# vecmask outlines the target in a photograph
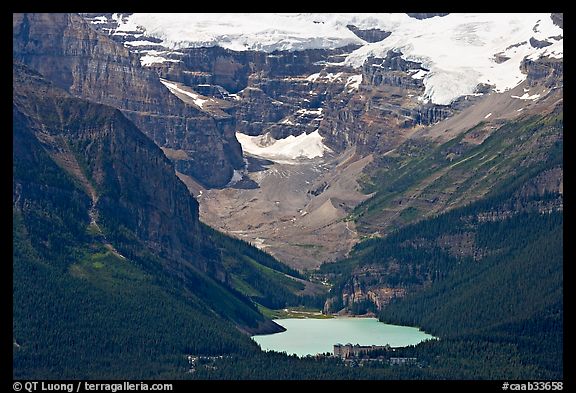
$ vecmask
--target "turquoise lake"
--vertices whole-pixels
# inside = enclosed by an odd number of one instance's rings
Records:
[[[263,350],[272,350],[300,356],[313,355],[320,353],[333,352],[333,345],[335,344],[384,345],[388,344],[393,347],[412,345],[434,337],[414,327],[392,325],[381,323],[375,318],[334,318],[330,319],[278,319],[273,321],[287,329],[285,332],[268,335],[251,336],[253,340],[257,342]]]

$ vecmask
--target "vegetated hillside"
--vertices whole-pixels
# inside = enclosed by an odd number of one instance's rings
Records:
[[[198,205],[175,174],[173,167],[161,150],[116,109],[72,97],[23,65],[14,64],[13,140],[14,376],[18,378],[141,378],[173,376],[185,371],[186,354],[215,355],[253,353],[258,347],[239,331],[281,331],[280,327],[263,317],[249,296],[265,305],[300,304],[302,282],[290,276],[295,273],[264,253],[203,226],[198,220]]]
[[[436,374],[452,378],[537,378],[558,379],[562,377],[563,320],[563,210],[562,111],[558,110],[548,116],[527,118],[522,122],[505,125],[485,141],[485,146],[498,146],[508,138],[519,142],[508,147],[513,151],[519,151],[532,139],[532,152],[519,157],[511,153],[504,156],[514,161],[516,169],[507,176],[500,177],[487,195],[478,201],[394,231],[384,238],[367,240],[359,244],[347,260],[323,266],[319,271],[336,282],[324,310],[334,312],[343,308],[354,313],[376,312],[385,322],[417,326],[439,337],[441,341],[418,346],[413,353],[429,361]],[[505,159],[499,159],[504,168],[513,167]],[[480,150],[470,154],[487,155],[488,150]]]
[[[563,135],[561,110],[562,106],[561,100],[555,111],[548,114],[526,116],[517,120],[490,124],[481,123],[449,141],[436,146],[415,140],[407,142],[397,149],[396,154],[383,157],[378,164],[379,168],[365,184],[366,192],[376,192],[373,197],[357,207],[352,216],[364,234],[387,233],[392,229],[479,199],[498,187],[509,178],[531,176],[533,166],[547,157],[557,144],[561,144]]]
[[[508,122],[495,131],[480,144],[466,151],[456,165],[443,163],[445,155],[451,150],[456,150],[469,135],[475,133],[474,129],[432,150],[421,159],[406,160],[405,165],[389,172],[395,172],[398,176],[390,175],[390,182],[380,184],[377,194],[358,208],[359,220],[363,220],[364,215],[393,215],[393,205],[413,204],[409,208],[395,212],[396,228],[402,228],[412,221],[422,220],[422,211],[431,207],[416,208],[414,199],[397,197],[419,187],[419,179],[444,170],[443,165],[449,165],[445,180],[440,179],[430,185],[442,199],[453,199],[460,195],[465,194],[480,200],[476,206],[482,206],[482,220],[502,220],[517,214],[562,209],[563,181],[562,159],[563,145],[563,122],[562,107],[558,106],[556,111],[543,116],[529,116],[518,122]],[[431,281],[444,270],[432,268],[432,261],[462,258],[480,260],[491,253],[479,247],[474,237],[477,228],[471,224],[468,228],[460,226],[455,222],[461,213],[459,209],[453,209],[431,221],[424,221],[403,231],[399,230],[382,239],[368,240],[356,246],[351,258],[331,267],[327,265],[321,272],[357,271],[353,275],[359,282],[349,281],[346,293],[350,294],[349,305],[355,302],[353,285],[367,293],[355,300],[368,298],[380,308],[394,298],[403,296],[413,288],[420,287]],[[383,261],[375,257],[384,246],[393,247],[412,258],[416,252],[429,262],[417,270],[410,270],[406,265],[388,258]],[[456,169],[470,179],[463,184],[452,184],[450,174]],[[370,291],[372,282],[377,285],[381,284],[380,276],[385,277],[387,291]],[[480,195],[472,195],[471,189],[485,188]],[[418,237],[408,241],[411,235]],[[434,232],[428,227],[433,224]],[[424,193],[421,188],[415,192]],[[331,309],[338,309],[335,304]]]
[[[465,345],[469,347],[468,354],[461,354],[461,358],[473,361],[464,371],[475,377],[486,378],[504,378],[512,376],[526,378],[563,379],[563,217],[562,212],[520,214],[507,220],[481,223],[476,235],[478,243],[487,249],[493,250],[493,254],[478,262],[461,263],[454,267],[446,277],[435,282],[428,288],[393,303],[381,310],[380,319],[388,322],[418,326],[455,345]],[[492,360],[483,363],[477,360],[483,356]],[[450,344],[444,344],[446,351],[451,352]],[[507,364],[505,371],[497,370]]]
[[[364,192],[373,194],[372,198],[357,206],[352,216],[360,233],[366,235],[385,235],[396,228],[477,200],[498,188],[501,182],[509,178],[527,176],[534,164],[544,159],[562,138],[563,133],[561,117],[563,98],[563,64],[561,59],[542,58],[535,61],[526,59],[521,65],[522,72],[526,74],[527,80],[510,92],[488,95],[473,103],[469,102],[468,107],[462,108],[450,117],[419,131],[383,154],[376,155],[374,160],[363,179]],[[516,95],[526,91],[537,92],[528,99]]]
[[[345,301],[356,296],[356,302],[348,306],[354,312],[376,311],[383,322],[418,327],[440,338],[438,342],[420,345],[405,356],[416,356],[429,364],[432,376],[450,378],[519,378],[528,379],[535,378],[562,379],[563,325],[563,216],[561,211],[519,213],[508,218],[481,221],[487,207],[477,204],[406,228],[384,240],[374,241],[364,249],[356,252],[356,259],[349,280],[332,289],[342,291]],[[470,256],[453,256],[438,243],[449,236],[454,238],[467,232],[485,256],[477,260]],[[369,297],[359,295],[386,289],[396,289],[402,296],[393,297],[378,311]],[[537,202],[552,202],[557,196],[548,195]]]

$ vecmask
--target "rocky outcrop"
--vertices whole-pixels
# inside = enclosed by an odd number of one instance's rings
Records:
[[[367,75],[370,74],[370,67],[377,67],[384,70],[389,71],[407,71],[412,70],[416,71],[420,70],[429,71],[422,67],[420,63],[415,62],[403,59],[402,57],[403,53],[398,50],[391,50],[386,53],[386,57],[382,58],[376,58],[370,57],[364,65],[364,71]]]
[[[535,48],[543,48],[552,45],[552,43],[545,40],[538,40],[533,37],[531,37],[529,41],[530,45]]]
[[[438,122],[452,115],[453,112],[450,106],[444,106],[427,103],[416,109],[411,110],[406,112],[406,116],[412,120],[408,120],[404,123],[404,127],[407,127],[419,125],[430,125]]]
[[[23,66],[16,65],[14,69],[14,106],[26,117],[28,126],[43,144],[46,151],[74,178],[86,177],[95,190],[96,195],[92,195],[102,223],[111,233],[122,232],[122,228],[132,232],[150,248],[173,259],[194,261],[200,239],[198,204],[189,194],[185,186],[175,176],[172,164],[155,144],[139,130],[117,109],[75,98],[49,84]],[[81,171],[76,171],[64,163],[75,161],[80,164]],[[61,159],[62,151],[71,156],[67,160]],[[203,270],[208,271],[208,266],[202,266]]]
[[[399,87],[413,88],[418,89],[423,87],[422,79],[412,77],[419,72],[427,72],[428,70],[422,68],[420,64],[402,59],[402,53],[397,51],[389,51],[384,59],[371,58],[363,65],[362,74],[365,79],[367,84],[374,86],[380,86],[385,85]]]
[[[255,87],[247,87],[239,94],[242,99],[243,104],[238,107],[236,111],[237,127],[237,131],[250,135],[258,135],[262,134],[264,129],[279,122],[293,111],[293,106],[274,99],[269,96],[259,88]]]
[[[357,276],[353,276],[349,284],[344,289],[342,293],[342,301],[345,307],[349,309],[353,309],[355,305],[367,302],[374,304],[376,310],[380,310],[394,299],[404,297],[406,293],[406,289],[402,287],[386,287],[368,285]]]
[[[325,104],[325,115],[320,125],[320,133],[325,137],[328,144],[337,150],[341,150],[349,146],[356,145],[361,153],[366,154],[373,153],[382,154],[396,147],[405,139],[405,135],[415,128],[434,124],[452,115],[455,110],[454,106],[463,104],[458,102],[448,106],[425,103],[415,98],[424,94],[423,75],[428,71],[418,63],[402,59],[402,53],[397,51],[389,51],[384,58],[369,58],[362,68],[362,81],[358,94],[350,95],[341,94],[332,97]]]
[[[257,61],[256,57],[263,57],[251,52],[240,52],[236,53],[229,50],[218,47],[213,47],[209,48],[197,48],[187,50],[182,58],[182,69],[187,70],[191,70],[193,73],[184,72],[185,78],[189,81],[188,85],[207,84],[218,85],[230,92],[235,93],[241,90],[247,86],[248,77],[250,74],[250,63],[252,59]]]
[[[520,67],[523,72],[527,74],[527,82],[529,86],[535,86],[536,84],[543,83],[547,88],[556,87],[563,87],[563,58],[558,59],[546,57],[536,60],[532,60],[528,58],[524,59],[521,64]]]
[[[447,15],[450,13],[407,13],[407,15],[413,18],[423,20],[421,19],[426,19],[438,16],[442,17]]]
[[[347,25],[346,27],[356,35],[360,38],[370,43],[380,42],[381,41],[388,37],[392,33],[377,28],[367,29],[360,29],[354,25]]]
[[[331,295],[326,301],[323,308],[323,312],[327,314],[336,313],[342,313],[363,314],[367,312],[375,312],[382,309],[395,299],[404,297],[407,293],[407,287],[404,285],[392,285],[390,278],[397,269],[396,265],[392,264],[384,269],[378,266],[367,266],[353,271],[349,278],[338,288],[331,291]]]
[[[554,24],[555,24],[561,28],[563,28],[563,13],[551,13],[551,18]]]
[[[24,63],[73,95],[118,108],[160,146],[185,151],[189,158],[185,166],[186,173],[208,186],[217,186],[226,184],[232,176],[233,169],[242,167],[241,149],[235,137],[229,118],[215,118],[185,104],[167,90],[160,82],[157,74],[141,66],[137,57],[131,54],[125,47],[91,28],[80,16],[72,14],[13,14],[13,54],[14,60]]]

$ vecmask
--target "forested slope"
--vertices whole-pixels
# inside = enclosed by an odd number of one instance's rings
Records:
[[[253,300],[270,305],[300,304],[302,284],[289,274],[299,275],[249,244],[231,239],[201,224],[198,220],[197,204],[176,176],[172,165],[158,148],[117,110],[70,96],[24,66],[14,64],[13,155],[14,376],[20,378],[133,378],[178,376],[184,369],[187,354],[216,355],[253,353],[259,349],[244,332],[282,331],[280,327],[262,316]],[[246,293],[247,286],[257,289],[257,293]]]

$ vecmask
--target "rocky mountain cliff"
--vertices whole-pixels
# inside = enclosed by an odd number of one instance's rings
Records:
[[[161,84],[157,74],[141,66],[137,58],[121,45],[95,30],[78,15],[70,14],[13,14],[13,54],[14,60],[24,63],[54,82],[58,86],[77,96],[118,108],[160,146],[181,152],[177,164],[180,171],[195,178],[208,186],[223,186],[229,181],[235,168],[240,168],[242,164],[241,148],[234,136],[234,119],[224,113],[216,118],[184,103],[172,94]]]
[[[15,378],[101,378],[177,376],[190,353],[207,355],[258,350],[249,338],[237,330],[279,330],[272,322],[264,319],[250,300],[226,284],[231,275],[224,270],[218,254],[211,247],[222,244],[198,222],[198,205],[175,175],[173,166],[158,147],[117,109],[72,96],[24,65],[13,64],[12,158],[13,162],[12,194],[13,206],[13,374]]]
[[[251,135],[260,135],[269,132],[276,137],[284,137],[288,135],[298,135],[304,132],[310,133],[318,128],[321,118],[318,109],[325,107],[324,102],[334,95],[343,91],[346,84],[350,85],[348,78],[353,75],[349,67],[328,67],[322,64],[341,61],[342,55],[353,49],[352,47],[331,50],[313,49],[296,52],[286,51],[279,51],[272,54],[251,51],[237,52],[217,47],[181,49],[178,62],[167,62],[150,65],[164,78],[185,84],[198,93],[210,97],[225,99],[234,104],[233,114],[236,120],[237,131]]]
[[[340,151],[350,146],[360,146],[361,152],[367,154],[376,149],[386,151],[390,143],[379,141],[383,130],[433,124],[450,115],[450,107],[419,103],[409,97],[416,97],[425,92],[421,74],[428,72],[418,63],[403,60],[400,52],[389,52],[385,59],[372,59],[364,64],[360,72],[345,64],[343,60],[359,46],[350,45],[335,49],[309,49],[297,51],[275,51],[271,53],[251,51],[235,51],[219,47],[181,48],[176,51],[167,49],[161,42],[151,42],[147,45],[135,45],[134,40],[142,44],[151,38],[143,31],[117,33],[120,16],[98,15],[84,15],[95,27],[109,34],[136,54],[149,53],[162,53],[155,62],[151,60],[149,67],[157,71],[161,77],[188,86],[197,93],[210,97],[226,99],[233,103],[237,131],[251,135],[261,135],[269,132],[276,138],[312,132],[318,128],[330,147]],[[383,34],[376,39],[367,39],[372,42],[384,41],[389,34]],[[356,33],[363,30],[351,25],[350,29]]]
[[[65,298],[72,309],[93,304],[96,293],[111,297],[98,313],[111,314],[117,302],[133,313],[133,325],[142,311],[161,310],[161,327],[170,326],[172,312],[182,327],[191,324],[193,333],[175,333],[153,356],[181,356],[185,352],[223,356],[254,351],[250,343],[231,334],[234,327],[246,333],[279,331],[277,326],[261,314],[292,305],[323,307],[325,313],[378,315],[389,322],[420,326],[443,338],[440,345],[468,345],[471,336],[479,359],[498,357],[503,364],[522,364],[537,376],[560,378],[562,330],[563,110],[563,14],[372,14],[266,14],[254,25],[246,15],[83,14],[13,14],[14,249],[18,300],[15,312],[17,364],[37,365],[34,348],[46,341],[61,349],[87,335],[76,329],[68,342],[45,328],[48,318],[27,310],[53,310],[30,293],[43,293],[48,298]],[[55,324],[67,332],[69,319],[56,317]],[[114,330],[113,339],[125,344],[127,333]],[[539,351],[538,334],[546,332],[545,350]],[[48,334],[49,341],[34,337],[34,329]],[[54,367],[71,361],[60,353]],[[551,361],[532,362],[536,352]]]
[[[288,303],[299,303],[304,286],[298,275],[269,256],[244,243],[229,238],[202,225],[199,220],[198,204],[175,174],[174,167],[158,147],[116,108],[74,97],[23,65],[15,63],[13,71],[14,90],[14,166],[13,201],[15,214],[21,216],[29,233],[32,247],[50,263],[64,264],[73,273],[84,268],[78,254],[92,248],[105,248],[117,259],[138,267],[155,277],[167,277],[183,294],[187,294],[224,319],[232,321],[244,331],[276,331],[281,329],[262,316],[248,296],[262,303],[284,306]],[[54,243],[51,236],[69,236],[65,242]],[[35,169],[35,165],[49,167],[52,172]],[[58,186],[63,182],[72,186]]]
[[[419,103],[411,98],[421,95],[424,91],[422,79],[413,77],[422,69],[420,64],[403,60],[400,52],[390,52],[385,59],[373,59],[365,64],[360,72],[344,64],[344,58],[359,46],[348,46],[336,49],[310,49],[298,51],[278,51],[271,53],[248,51],[238,52],[218,47],[202,48],[183,48],[169,61],[161,61],[148,65],[163,78],[184,84],[201,95],[228,100],[234,105],[233,113],[236,120],[236,130],[249,135],[258,135],[269,133],[276,138],[312,132],[319,128],[328,146],[342,152],[346,147],[359,146],[361,153],[384,152],[395,146],[395,142],[389,143],[386,139],[398,140],[398,136],[384,134],[385,141],[380,141],[383,129],[408,128],[436,123],[451,114],[450,107]],[[142,53],[146,45],[131,46],[136,34],[126,34],[114,36],[135,53]],[[110,33],[115,31],[98,22],[95,27]],[[170,52],[158,42],[153,50]]]
[[[521,23],[512,17],[487,22],[475,15],[417,14],[376,16],[370,21],[355,15],[301,15],[296,18],[310,29],[334,28],[334,49],[326,49],[327,38],[301,38],[307,47],[299,50],[285,50],[282,43],[295,32],[278,30],[278,45],[254,51],[251,33],[243,33],[242,19],[232,19],[225,25],[232,29],[230,35],[221,37],[198,16],[191,19],[202,35],[214,40],[208,48],[199,39],[182,35],[182,42],[176,42],[177,32],[188,28],[179,17],[169,29],[165,18],[152,15],[108,14],[83,14],[93,26],[122,44],[165,80],[185,90],[197,108],[207,113],[224,112],[233,116],[235,131],[252,136],[267,135],[263,140],[271,141],[318,131],[323,143],[331,152],[320,161],[331,175],[304,176],[308,169],[281,168],[279,163],[253,171],[250,165],[236,172],[230,188],[259,187],[260,192],[210,191],[187,181],[194,195],[205,194],[202,212],[206,221],[263,247],[293,264],[317,266],[312,260],[334,253],[342,255],[341,244],[353,244],[362,236],[383,236],[390,230],[419,218],[451,209],[482,197],[508,172],[498,159],[486,163],[486,154],[471,157],[468,166],[484,166],[483,175],[461,170],[458,163],[502,125],[530,113],[550,113],[562,99],[562,81],[561,34],[556,36],[561,17],[556,14],[533,22],[520,37],[508,38],[513,44],[505,48],[492,35],[510,28],[510,23]],[[277,196],[271,207],[261,201],[280,188],[270,177],[274,173],[298,173],[306,178],[289,186],[306,196],[286,199]],[[271,221],[281,222],[273,228],[309,250],[304,263],[302,246],[290,251],[271,242],[262,224]],[[455,51],[476,48],[470,58],[479,57],[478,72],[463,73],[458,58],[452,59],[449,48],[461,44]],[[429,159],[427,168],[411,166],[439,148],[445,160]],[[220,206],[234,206],[242,201],[254,215],[239,221],[235,217],[246,212]],[[409,45],[402,40],[423,40],[418,28],[428,28],[432,42]],[[512,89],[499,91],[498,87],[512,77],[526,80]],[[484,83],[465,85],[468,77],[475,77],[486,74]],[[357,166],[363,169],[351,173],[334,169]],[[505,66],[505,78],[500,78],[492,69]],[[177,161],[179,151],[165,151]],[[243,39],[247,40],[245,49],[235,49]],[[326,240],[325,232],[337,240],[332,244]],[[350,34],[360,40],[347,45]],[[517,50],[527,54],[521,62]],[[281,224],[289,219],[295,227]],[[451,58],[453,63],[435,64]],[[262,40],[273,40],[277,36],[271,35]],[[213,44],[220,39],[224,48]],[[299,236],[307,232],[306,241]],[[182,99],[184,94],[172,91]],[[133,19],[149,27],[137,25]],[[329,199],[331,208],[324,204]]]
[[[82,179],[86,194],[90,196],[93,204],[108,231],[120,231],[124,229],[132,232],[154,250],[177,260],[193,260],[199,246],[198,202],[188,196],[186,188],[173,174],[173,166],[158,147],[118,111],[112,107],[94,104],[69,97],[62,91],[55,91],[44,83],[41,92],[37,91],[40,80],[21,66],[15,66],[14,103],[20,113],[27,117],[30,129],[37,130],[37,138],[43,141],[45,147],[66,170]],[[151,187],[150,184],[159,184],[161,187]]]

